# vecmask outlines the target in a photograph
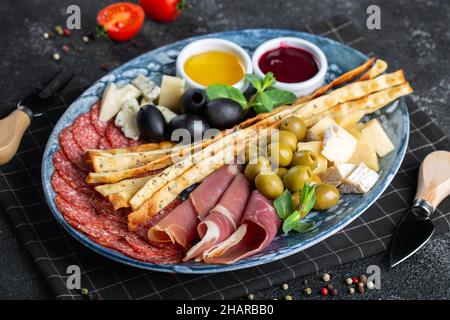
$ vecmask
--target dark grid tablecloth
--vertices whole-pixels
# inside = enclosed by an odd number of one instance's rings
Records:
[[[73,90],[55,98],[44,116],[34,119],[23,139],[18,153],[10,163],[0,168],[0,199],[4,209],[19,237],[24,243],[55,296],[61,299],[82,299],[80,291],[66,289],[67,266],[76,265],[80,266],[82,287],[92,292],[94,296],[106,299],[223,299],[240,297],[252,292],[284,282],[328,267],[377,254],[388,249],[396,225],[409,206],[414,196],[418,166],[427,154],[438,149],[450,150],[450,142],[433,122],[412,101],[408,101],[411,124],[410,142],[401,169],[383,195],[366,212],[337,234],[302,252],[272,263],[244,270],[210,275],[196,275],[166,274],[140,270],[113,262],[89,250],[68,235],[53,217],[44,199],[40,174],[43,149],[53,126],[73,99],[80,94],[82,90]],[[369,51],[352,23],[340,19],[333,19],[307,29],[313,33],[323,35],[348,44],[365,52]],[[439,233],[450,230],[450,201],[445,201],[432,217]]]

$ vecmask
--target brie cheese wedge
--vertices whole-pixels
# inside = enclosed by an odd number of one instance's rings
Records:
[[[355,168],[355,164],[349,163],[341,163],[343,164],[338,164],[329,168],[326,170],[318,174],[323,183],[331,184],[337,187],[348,177]]]
[[[369,191],[375,184],[378,181],[379,177],[378,173],[368,167],[362,162],[347,176],[347,177],[341,185],[340,184],[339,190],[343,193],[365,193]]]
[[[355,150],[357,145],[357,139],[342,128],[332,123],[326,131],[323,142],[322,155],[330,161],[335,164],[344,163],[348,161],[351,157]]]
[[[382,157],[395,149],[395,148],[391,141],[384,130],[380,124],[376,119],[372,119],[365,124],[361,132],[364,137],[374,146],[375,150],[379,157]]]

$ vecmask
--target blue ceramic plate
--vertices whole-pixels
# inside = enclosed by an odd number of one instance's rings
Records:
[[[98,81],[81,95],[67,110],[56,125],[49,139],[44,153],[42,169],[43,184],[47,201],[56,218],[72,236],[94,251],[118,262],[140,268],[164,272],[187,273],[214,273],[246,268],[275,261],[303,250],[315,244],[339,231],[364,212],[382,193],[389,184],[398,170],[404,156],[408,142],[409,132],[409,120],[405,99],[398,100],[375,115],[383,124],[396,149],[381,159],[381,178],[369,193],[362,195],[344,195],[337,206],[326,212],[313,212],[306,218],[315,222],[316,228],[311,232],[304,234],[291,233],[287,235],[278,235],[264,252],[230,265],[209,265],[191,262],[174,265],[161,265],[142,262],[101,246],[73,228],[65,221],[54,202],[55,193],[50,183],[50,178],[54,170],[51,159],[54,152],[59,148],[58,137],[62,129],[71,124],[78,115],[89,111],[91,106],[96,102],[109,82],[127,83],[140,73],[144,74],[158,83],[163,74],[174,74],[177,54],[186,44],[202,37],[196,37],[177,42],[154,50],[140,56],[109,73]],[[267,29],[249,29],[212,34],[203,37],[219,37],[233,41],[245,48],[250,54],[261,43],[272,38],[284,36],[298,37],[312,42],[322,49],[327,57],[329,64],[328,81],[343,73],[360,65],[368,59],[365,55],[351,48],[329,39],[295,31]]]

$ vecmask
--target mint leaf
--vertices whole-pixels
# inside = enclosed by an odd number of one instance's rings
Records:
[[[314,205],[316,200],[315,190],[316,186],[315,184],[310,186],[305,182],[302,190],[301,191],[301,197],[300,214],[302,218],[304,217],[310,212]]]
[[[254,88],[258,91],[260,91],[262,88],[262,83],[261,79],[257,76],[253,74],[246,74],[245,77],[246,80],[251,83]]]
[[[270,98],[272,102],[273,108],[275,108],[281,105],[290,104],[294,103],[296,99],[296,95],[288,91],[281,90],[275,89],[270,89],[264,92]]]
[[[295,211],[287,217],[284,221],[282,227],[283,232],[286,233],[290,232],[296,226],[297,220],[298,222],[301,218],[300,213],[297,211]]]
[[[302,220],[297,220],[293,227],[293,230],[300,233],[305,233],[310,231],[315,228],[315,224],[313,221],[307,222],[306,222]]]
[[[238,103],[242,106],[243,109],[247,109],[248,107],[247,101],[241,91],[231,86],[224,85],[220,84],[213,84],[215,85],[211,85],[206,88],[206,92],[209,99],[210,100],[214,100],[220,98],[227,98],[232,100]]]
[[[267,72],[269,73],[266,73],[264,78],[263,80],[263,84],[262,89],[263,91],[267,89],[273,85],[276,81],[274,76],[272,72]]]
[[[252,105],[256,113],[262,113],[271,112],[273,109],[272,101],[271,101],[269,96],[264,92],[259,92],[259,93],[256,97]]]
[[[294,211],[292,202],[292,198],[291,194],[287,188],[274,202],[274,206],[276,210],[278,217],[283,220],[287,218]]]

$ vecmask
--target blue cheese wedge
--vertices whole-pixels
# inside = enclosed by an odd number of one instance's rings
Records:
[[[139,130],[137,126],[136,115],[140,108],[138,101],[135,99],[129,99],[124,102],[121,109],[117,115],[115,119],[115,123],[122,131],[126,137],[134,140],[138,140],[140,136]]]
[[[114,83],[110,83],[106,88],[103,94],[102,99],[100,111],[99,119],[104,122],[108,121],[114,117],[121,109],[125,101],[138,98],[141,94],[141,91],[134,86],[130,84],[128,84],[120,88],[117,87]]]
[[[343,183],[344,181],[351,173],[355,168],[355,164],[349,163],[342,163],[331,167],[324,171],[319,173],[318,175],[322,181],[324,183],[331,184],[337,187]]]
[[[341,185],[340,184],[339,190],[343,193],[365,193],[369,191],[375,184],[378,181],[379,177],[378,173],[368,167],[362,162],[347,176],[347,177]]]
[[[325,132],[324,138],[323,142],[322,155],[334,164],[345,163],[350,159],[356,148],[357,144],[357,139],[342,128],[335,124],[331,124]]]
[[[157,99],[159,97],[160,93],[160,87],[156,85],[153,81],[141,74],[140,74],[134,79],[133,79],[131,83],[137,88],[141,91],[145,99],[150,103]]]

